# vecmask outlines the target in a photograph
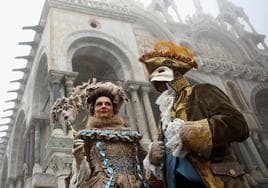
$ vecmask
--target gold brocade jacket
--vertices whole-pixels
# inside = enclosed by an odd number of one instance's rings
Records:
[[[190,145],[191,153],[187,156],[202,178],[206,186],[210,188],[220,188],[222,187],[229,188],[233,187],[238,188],[242,188],[250,187],[245,178],[243,169],[234,155],[230,144],[233,142],[243,142],[249,135],[249,131],[248,126],[243,116],[239,111],[235,109],[230,100],[222,91],[215,86],[210,84],[201,84],[194,86],[187,86],[183,88],[176,87],[176,81],[172,88],[175,90],[177,95],[173,105],[171,115],[172,119],[179,118],[185,121],[192,121],[191,134],[188,134],[188,147]]]

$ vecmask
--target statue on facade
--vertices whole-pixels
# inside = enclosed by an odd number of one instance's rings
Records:
[[[148,9],[161,17],[161,13],[165,20],[165,21],[170,22],[174,22],[174,19],[168,11],[168,8],[171,7],[174,11],[175,12],[177,17],[180,22],[182,22],[180,16],[178,12],[177,6],[173,0],[152,0],[151,4],[149,5]]]
[[[143,167],[142,162],[146,153],[138,142],[142,137],[139,132],[131,130],[124,122],[122,118],[117,115],[121,106],[128,99],[122,88],[110,82],[97,82],[94,80],[75,88],[72,96],[67,99],[66,98],[58,99],[55,103],[52,111],[53,119],[62,121],[71,127],[71,120],[75,119],[78,109],[84,106],[89,110],[90,116],[87,123],[86,128],[77,132],[72,128],[74,136],[73,143],[73,149],[74,161],[72,165],[72,170],[70,175],[66,180],[66,187],[75,188],[98,188],[103,187],[107,188],[111,187],[126,188],[139,188],[148,186],[143,174]]]
[[[163,141],[154,142],[150,145],[148,161],[144,161],[148,173],[153,173],[161,179],[160,175],[163,165],[165,168],[166,187],[170,188],[181,187],[215,187],[220,188],[239,187],[243,188],[250,187],[246,177],[248,177],[234,155],[230,145],[233,142],[243,142],[249,135],[249,131],[248,126],[243,116],[232,104],[229,98],[220,89],[213,85],[209,84],[200,84],[193,86],[182,76],[193,67],[197,69],[197,65],[190,50],[186,48],[167,41],[161,41],[155,45],[154,50],[141,56],[140,61],[145,64],[147,70],[150,76],[150,80],[158,91],[162,93],[159,97],[156,102],[159,106],[161,114]],[[165,151],[162,149],[165,144]],[[162,152],[165,152],[165,158],[162,153]],[[165,160],[165,165],[162,164]]]

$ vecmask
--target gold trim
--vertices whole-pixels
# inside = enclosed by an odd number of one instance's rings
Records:
[[[187,123],[187,132],[183,135],[185,135],[185,138],[182,138],[190,148],[199,155],[205,157],[205,158],[209,158],[211,154],[212,148],[212,135],[210,131],[209,125],[207,119],[203,119],[198,121],[186,122],[190,124],[188,125]]]
[[[180,92],[185,88],[189,86],[191,86],[189,82],[185,79],[184,78],[182,75],[181,77],[174,80],[170,82],[168,82],[169,86],[178,93]]]

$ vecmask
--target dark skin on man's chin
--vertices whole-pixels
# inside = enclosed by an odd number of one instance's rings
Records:
[[[165,81],[153,81],[152,83],[157,91],[162,93],[163,92],[168,89],[166,85],[167,82]]]

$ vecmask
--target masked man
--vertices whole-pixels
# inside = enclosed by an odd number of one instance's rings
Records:
[[[156,102],[159,106],[161,113],[162,129],[164,140],[152,143],[149,148],[149,153],[144,163],[148,173],[152,173],[161,180],[161,168],[165,173],[166,187],[170,188],[181,187],[202,187],[217,188],[228,187],[244,188],[249,186],[245,178],[244,172],[234,155],[230,145],[233,142],[242,142],[249,136],[249,132],[247,124],[241,113],[235,109],[230,100],[220,89],[213,85],[209,84],[200,84],[193,86],[182,76],[193,67],[197,69],[197,64],[194,59],[190,50],[184,47],[173,44],[172,42],[161,41],[155,45],[154,50],[143,55],[139,60],[144,63],[150,77],[150,80],[158,91],[162,92]],[[162,149],[165,144],[165,151]]]

